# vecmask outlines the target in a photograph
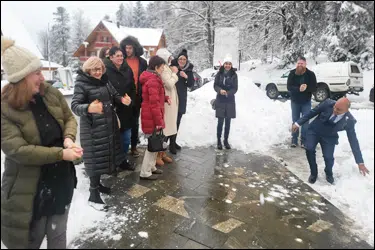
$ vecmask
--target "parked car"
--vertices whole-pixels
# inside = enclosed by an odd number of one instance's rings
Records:
[[[272,79],[270,83],[266,84],[265,91],[266,89],[266,95],[271,99],[276,99],[280,96],[284,97],[285,98],[289,97],[289,93],[287,89],[287,81],[290,70],[289,70],[283,74],[280,78],[276,78]]]
[[[358,93],[363,91],[363,74],[359,66],[353,62],[330,62],[319,64],[312,68],[312,70],[315,74],[317,79],[317,90],[314,95],[316,101],[321,102],[328,98],[337,99],[348,94],[360,95]],[[272,79],[271,82],[267,83],[265,88],[267,96],[272,99],[277,99],[280,95],[283,97],[288,97],[289,95],[287,88],[287,81],[290,71],[286,71],[280,78]]]
[[[193,71],[194,79],[194,84],[192,88],[189,88],[187,89],[191,92],[197,89],[198,89],[203,86],[203,81],[201,77],[197,72]]]
[[[369,98],[370,102],[374,102],[374,85],[373,85],[370,91]]]

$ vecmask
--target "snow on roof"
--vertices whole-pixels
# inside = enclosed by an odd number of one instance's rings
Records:
[[[60,68],[64,66],[53,62],[52,61],[50,65],[49,62],[50,61],[42,60],[41,61],[43,66],[41,67],[46,68],[50,68],[48,67],[55,68]]]
[[[32,39],[22,22],[19,18],[12,14],[10,10],[5,8],[1,8],[1,30],[3,35],[12,39],[15,40],[15,44],[19,46],[27,49],[34,54],[43,60],[43,56]]]
[[[163,29],[143,28],[131,28],[123,26],[117,27],[117,24],[110,22],[102,20],[102,22],[109,31],[117,41],[119,43],[120,43],[122,39],[129,35],[136,37],[139,41],[142,46],[158,46],[161,37],[163,33]]]

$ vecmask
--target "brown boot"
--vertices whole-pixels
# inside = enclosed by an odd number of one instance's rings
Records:
[[[158,152],[156,161],[156,165],[159,166],[164,166],[164,162],[161,155],[161,152]]]
[[[172,163],[173,162],[172,158],[167,155],[166,152],[162,152],[161,154],[162,156],[162,160],[167,163]]]

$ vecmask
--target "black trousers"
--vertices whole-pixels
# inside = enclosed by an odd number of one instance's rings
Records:
[[[100,181],[100,177],[102,176],[98,175],[96,176],[90,177],[90,188],[95,188],[99,187]]]
[[[177,123],[177,132],[179,129],[182,117],[184,114],[178,112]]]
[[[131,129],[131,148],[135,148],[137,146],[139,138],[139,123],[140,111],[140,107],[134,107],[133,116],[134,121],[133,125]]]
[[[222,133],[224,122],[225,120],[225,124],[224,139],[227,140],[228,140],[230,130],[231,118],[218,118],[217,131],[217,137],[220,141],[222,134]]]

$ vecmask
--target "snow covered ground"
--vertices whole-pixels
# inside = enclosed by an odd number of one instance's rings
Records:
[[[259,152],[265,154],[270,154],[270,150],[275,144],[288,143],[290,139],[291,116],[290,101],[283,102],[270,100],[263,91],[254,85],[253,81],[263,80],[267,77],[280,76],[288,70],[275,70],[273,65],[260,65],[255,61],[256,68],[248,72],[248,68],[254,65],[250,62],[242,65],[239,73],[239,89],[236,95],[237,107],[237,118],[233,120],[231,126],[230,143],[235,148],[247,152]],[[374,233],[374,116],[373,109],[362,109],[351,111],[358,121],[356,128],[365,162],[371,173],[366,179],[358,174],[345,133],[340,133],[340,144],[336,147],[335,156],[337,160],[335,167],[336,186],[326,185],[322,177],[313,187],[319,192],[350,217],[356,221],[358,227],[356,231],[362,232],[362,236],[366,238],[369,243],[373,245]],[[181,145],[192,147],[216,145],[216,127],[217,121],[214,110],[211,109],[210,101],[215,98],[216,94],[213,88],[213,82],[209,82],[201,88],[193,92],[189,93],[188,100],[187,114],[183,116],[178,141]],[[104,220],[108,220],[106,213],[96,211],[87,204],[89,180],[84,176],[81,165],[76,168],[79,181],[77,189],[74,194],[68,224],[68,243],[72,242],[76,237],[85,237],[79,233],[94,226],[101,225]],[[355,97],[353,101],[372,106],[368,101],[368,93],[373,83],[373,71],[366,71],[365,76],[365,90],[361,96]],[[305,182],[305,173],[297,168],[289,168]],[[4,155],[1,151],[1,176],[4,170]],[[203,77],[212,73],[211,69],[199,74]],[[122,218],[125,222],[128,218]],[[46,247],[45,242],[42,247]]]

